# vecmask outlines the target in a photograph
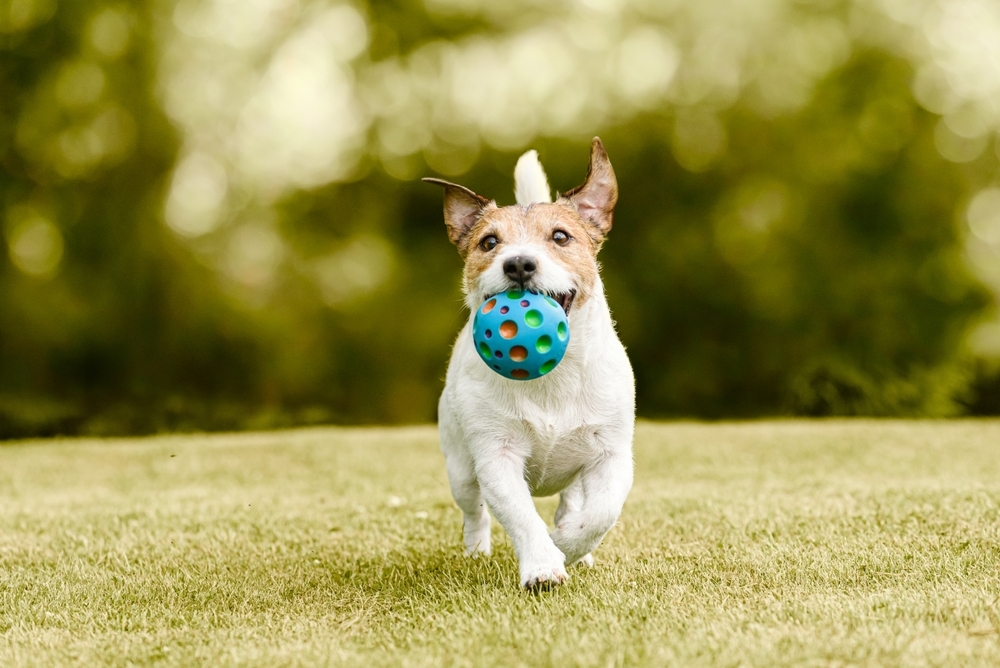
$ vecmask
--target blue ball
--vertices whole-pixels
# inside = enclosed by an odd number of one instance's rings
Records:
[[[477,310],[473,322],[472,333],[478,355],[491,369],[505,377],[516,380],[529,380],[538,378],[552,371],[561,361],[568,346],[570,335],[566,313],[560,305],[550,297],[529,291],[512,290],[489,297]]]

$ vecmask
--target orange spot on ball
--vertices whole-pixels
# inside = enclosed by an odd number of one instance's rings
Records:
[[[482,307],[482,313],[485,314],[489,313],[496,305],[496,298],[490,300]]]
[[[515,322],[509,320],[502,323],[499,329],[500,335],[504,338],[509,339],[514,338],[517,334],[518,329]]]
[[[522,346],[515,346],[510,349],[509,354],[510,359],[516,362],[524,361],[528,357],[528,352],[526,348]]]
[[[511,371],[511,377],[519,379],[526,379],[529,375],[529,371],[522,369],[515,369]]]

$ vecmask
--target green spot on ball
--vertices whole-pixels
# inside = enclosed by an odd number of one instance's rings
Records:
[[[536,342],[535,347],[538,352],[543,354],[549,352],[552,347],[552,339],[547,335],[541,335]]]
[[[541,326],[543,319],[542,313],[537,310],[533,309],[525,313],[524,319],[527,325],[534,328]]]

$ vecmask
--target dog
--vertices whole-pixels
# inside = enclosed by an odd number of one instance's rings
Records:
[[[618,519],[633,482],[632,447],[635,417],[634,377],[625,349],[618,338],[604,293],[597,255],[611,227],[618,191],[616,177],[601,140],[593,138],[589,168],[584,183],[552,200],[547,178],[534,150],[522,155],[515,169],[515,205],[501,207],[467,188],[435,178],[422,179],[444,187],[444,219],[449,237],[464,259],[463,284],[465,303],[473,314],[491,296],[512,289],[528,290],[552,296],[567,313],[571,336],[563,361],[549,374],[527,382],[505,378],[486,366],[474,347],[470,317],[454,345],[439,406],[439,436],[452,494],[464,517],[464,544],[467,555],[491,554],[490,510],[508,533],[518,560],[521,586],[534,591],[566,583],[568,565],[593,565],[593,552]],[[537,512],[532,497],[561,495],[551,532]]]

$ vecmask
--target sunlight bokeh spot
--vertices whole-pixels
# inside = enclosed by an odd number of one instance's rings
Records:
[[[210,155],[195,152],[182,159],[175,170],[165,207],[165,220],[174,231],[186,237],[196,237],[212,231],[219,222],[221,209],[227,193],[228,185],[227,173],[224,167]]]
[[[9,208],[7,214],[7,243],[11,260],[16,267],[26,274],[37,277],[46,277],[54,275],[63,257],[64,247],[62,234],[51,220],[30,206],[22,205]]]
[[[992,187],[980,191],[974,196],[969,205],[967,215],[969,226],[975,236],[987,243],[993,245],[1000,245],[1000,188]]]

